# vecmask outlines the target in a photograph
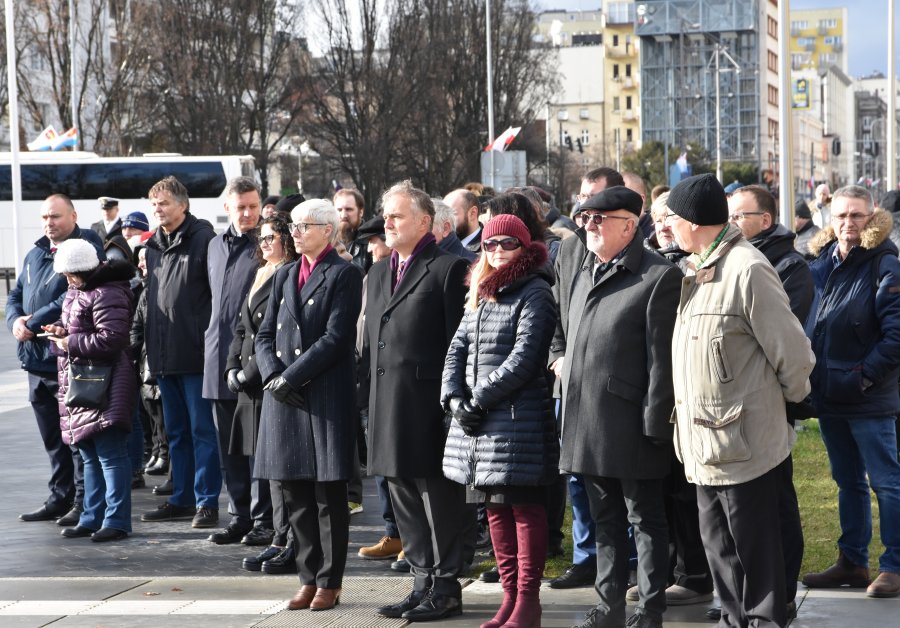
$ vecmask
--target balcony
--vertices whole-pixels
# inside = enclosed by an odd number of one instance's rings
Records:
[[[622,119],[627,122],[632,122],[637,120],[638,118],[637,112],[633,109],[625,109],[622,114]]]
[[[624,77],[622,80],[622,85],[623,89],[629,90],[634,89],[637,85],[637,81],[632,77]]]
[[[843,50],[843,44],[841,43],[834,43],[832,47],[833,52],[838,53],[842,52]]]
[[[633,43],[627,43],[626,45],[614,46],[611,44],[606,44],[606,56],[610,58],[624,58],[633,57],[635,54],[635,47]]]

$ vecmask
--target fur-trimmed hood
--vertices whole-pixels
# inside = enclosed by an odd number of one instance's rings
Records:
[[[546,271],[546,263],[548,256],[547,247],[541,242],[535,241],[523,249],[522,253],[512,262],[501,267],[479,283],[478,292],[480,298],[488,300],[495,300],[499,292],[533,275],[543,276]],[[471,273],[466,283],[471,284]]]
[[[871,220],[861,234],[861,246],[866,249],[871,250],[879,246],[890,236],[893,224],[893,218],[891,213],[880,209],[876,209]],[[811,254],[818,257],[824,249],[837,239],[833,226],[829,225],[823,228],[810,239],[808,249]]]

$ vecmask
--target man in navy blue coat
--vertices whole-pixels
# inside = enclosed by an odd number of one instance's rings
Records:
[[[56,248],[61,242],[71,238],[85,239],[95,246],[100,260],[105,260],[101,238],[94,231],[80,229],[77,224],[77,215],[70,199],[61,193],[48,196],[41,207],[41,221],[44,234],[26,256],[15,287],[9,292],[6,310],[7,326],[18,342],[17,353],[23,368],[28,372],[29,396],[44,446],[51,462],[51,476],[48,484],[50,495],[43,505],[35,511],[19,515],[22,521],[40,521],[60,518],[72,509],[74,520],[69,525],[77,524],[83,493],[82,462],[77,450],[62,443],[57,395],[58,387],[56,358],[50,353],[48,340],[36,336],[42,332],[41,326],[58,321],[67,287],[66,278],[53,272],[53,261]]]

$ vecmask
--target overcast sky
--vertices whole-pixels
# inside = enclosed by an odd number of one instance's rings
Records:
[[[888,0],[790,0],[790,9],[804,9],[838,7],[848,7],[848,39],[846,46],[849,53],[848,64],[849,74],[854,77],[870,74],[876,70],[887,74],[887,22]],[[593,10],[599,8],[600,4],[597,0],[537,0],[538,5],[544,9]],[[900,31],[895,24],[895,42],[900,36]]]

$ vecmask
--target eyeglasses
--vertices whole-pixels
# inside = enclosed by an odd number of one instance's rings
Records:
[[[585,227],[592,222],[596,226],[600,225],[607,219],[616,219],[629,220],[629,217],[621,216],[616,216],[597,213],[593,213],[589,214],[581,212],[582,222]]]
[[[871,212],[870,214],[851,213],[849,214],[833,214],[830,219],[834,222],[842,222],[848,219],[855,223],[861,223],[872,216]]]
[[[736,212],[730,216],[729,219],[731,222],[742,220],[749,216],[761,215],[765,212]]]
[[[266,236],[262,236],[257,239],[261,246],[263,244],[268,245],[272,245],[275,240],[277,236],[275,234],[271,234]]]
[[[289,223],[288,227],[292,234],[295,230],[303,234],[307,233],[311,227],[316,226],[326,226],[325,223]]]
[[[491,240],[491,239],[482,241],[482,247],[487,252],[493,252],[499,247],[506,251],[512,251],[521,247],[522,245],[519,239],[510,237],[511,238],[505,238],[501,240]]]

